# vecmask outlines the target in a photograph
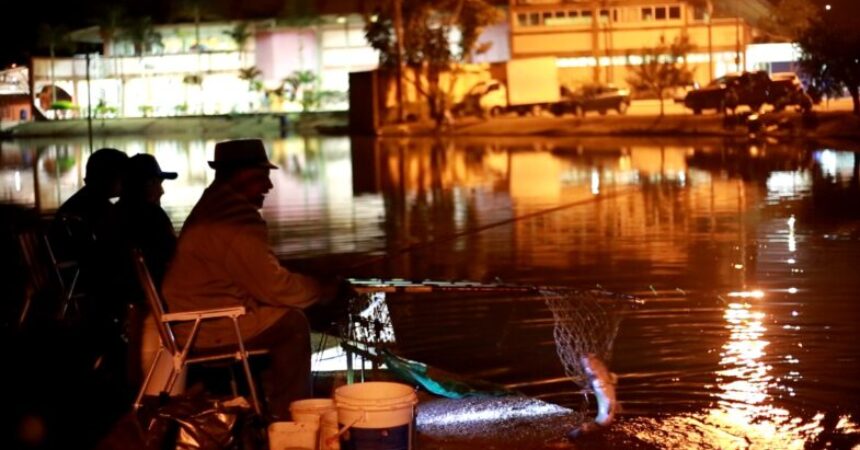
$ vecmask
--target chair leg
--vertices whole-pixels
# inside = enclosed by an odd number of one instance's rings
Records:
[[[262,411],[260,405],[256,390],[256,386],[251,371],[247,353],[244,344],[239,327],[237,319],[233,317],[233,322],[243,366],[252,399],[252,404],[257,415],[262,415]]]
[[[161,357],[164,352],[164,347],[160,347],[156,354],[152,362],[133,405],[134,409],[137,410],[139,409],[141,405],[142,399],[147,389]]]

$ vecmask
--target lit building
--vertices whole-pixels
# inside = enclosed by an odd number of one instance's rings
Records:
[[[636,56],[643,48],[656,46],[663,39],[667,44],[685,34],[695,49],[687,57],[688,64],[693,68],[696,81],[707,84],[713,77],[745,68],[745,48],[755,39],[757,31],[751,24],[769,12],[769,4],[761,0],[737,0],[717,3],[710,0],[588,0],[574,1],[552,0],[510,0],[509,8],[511,57],[557,56],[562,81],[576,85],[591,82],[626,83],[628,62],[636,64]]]
[[[28,82],[28,71],[26,67],[12,67],[12,68],[0,71],[0,130],[10,127],[24,121],[31,120],[32,116]]]
[[[85,55],[68,58],[37,57],[32,60],[34,93],[37,109],[48,118],[86,116],[87,105],[92,105],[94,117],[125,117],[292,111],[301,110],[301,90],[295,98],[288,92],[284,96],[273,95],[282,87],[284,79],[298,71],[314,73],[314,80],[305,83],[304,89],[333,93],[328,103],[320,106],[324,109],[347,109],[345,94],[348,88],[348,72],[354,70],[369,70],[377,67],[378,55],[364,40],[363,21],[359,15],[322,16],[312,26],[277,26],[274,21],[259,21],[248,24],[249,35],[241,49],[230,33],[236,29],[237,23],[217,22],[158,25],[152,30],[161,38],[147,48],[136,48],[130,40],[118,38],[104,44],[97,27],[76,31],[72,37],[76,41],[103,44],[102,54],[90,54],[89,81]],[[62,97],[72,99],[71,111],[56,109],[56,95],[50,89],[53,84]]]
[[[285,25],[273,19],[249,22],[241,47],[231,35],[241,24],[234,22],[185,23],[153,26],[151,32],[159,38],[143,46],[120,36],[105,42],[97,26],[71,33],[74,41],[102,45],[100,54],[90,54],[89,71],[83,54],[70,58],[35,57],[31,63],[36,113],[49,118],[84,117],[91,105],[94,117],[127,117],[298,111],[304,108],[324,110],[347,110],[348,73],[377,68],[379,54],[364,40],[364,16],[354,12],[349,14],[323,14],[304,24]],[[471,57],[473,63],[498,63],[513,59],[546,56],[556,56],[561,82],[571,85],[596,82],[626,84],[628,62],[635,64],[642,49],[686,34],[694,48],[686,60],[693,69],[696,81],[703,84],[724,73],[747,69],[772,69],[771,48],[747,52],[759,33],[751,24],[770,11],[766,0],[738,0],[716,3],[709,0],[666,0],[659,4],[643,0],[510,0],[499,6],[503,20],[484,29],[478,44],[488,44],[488,51]],[[285,79],[300,73],[312,75],[313,81],[302,81],[303,87],[295,91]],[[320,101],[301,104],[306,91],[319,95]],[[789,60],[795,56],[790,48],[781,50]]]

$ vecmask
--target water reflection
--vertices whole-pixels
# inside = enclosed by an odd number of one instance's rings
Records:
[[[624,318],[610,367],[620,375],[619,394],[624,411],[617,432],[666,448],[792,448],[830,436],[856,433],[860,389],[856,292],[860,286],[855,267],[860,255],[860,226],[857,222],[860,157],[855,153],[832,150],[815,151],[768,143],[750,146],[710,139],[690,142],[516,138],[443,140],[297,137],[266,142],[279,169],[273,173],[274,188],[263,209],[275,251],[286,260],[356,276],[501,280],[542,285],[600,286],[648,298],[646,306]],[[559,363],[552,337],[552,317],[540,301],[495,297],[392,301],[390,312],[402,355],[451,371],[509,385],[553,402],[571,402],[573,388]],[[85,142],[4,142],[0,154],[0,199],[52,211],[81,185],[87,154]],[[162,202],[178,228],[213,175],[207,164],[215,143],[203,140],[108,140],[98,144],[154,154],[165,169],[179,172],[180,178],[168,185]]]

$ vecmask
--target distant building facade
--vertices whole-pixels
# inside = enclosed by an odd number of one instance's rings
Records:
[[[320,16],[309,25],[286,26],[269,19],[249,23],[249,34],[241,47],[230,34],[239,23],[227,22],[186,23],[155,26],[153,30],[161,39],[156,45],[142,47],[120,37],[104,43],[97,27],[75,31],[73,39],[103,45],[102,54],[91,54],[88,72],[85,57],[61,58],[35,57],[32,62],[32,85],[38,113],[49,118],[85,117],[90,107],[95,117],[126,117],[297,111],[303,109],[342,110],[347,108],[348,72],[372,70],[378,66],[378,52],[370,47],[364,36],[364,15],[353,13]],[[733,9],[722,10],[707,0],[510,0],[499,7],[503,20],[486,28],[477,42],[490,44],[486,52],[471,57],[473,63],[496,63],[518,58],[555,55],[562,83],[573,85],[596,82],[626,84],[628,62],[634,63],[642,49],[686,35],[695,48],[686,58],[701,85],[724,73],[767,66],[767,58],[748,58],[746,48],[756,39],[755,18],[768,12],[765,0],[734,1]],[[314,79],[295,92],[285,78],[311,74]],[[303,105],[304,91],[329,94],[323,99]]]
[[[745,49],[756,38],[756,29],[750,24],[769,12],[769,6],[761,0],[747,0],[735,2],[729,10],[717,8],[710,0],[510,0],[509,9],[511,57],[557,56],[562,81],[571,84],[594,82],[626,84],[628,62],[635,65],[643,48],[656,46],[662,41],[669,43],[685,34],[695,49],[687,56],[687,63],[693,68],[695,79],[700,83],[706,83],[716,76],[743,70],[746,65]]]

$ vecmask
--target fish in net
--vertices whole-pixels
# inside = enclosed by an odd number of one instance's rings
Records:
[[[593,422],[587,422],[569,432],[568,436],[573,438],[597,428],[607,426],[612,422],[617,406],[615,390],[615,376],[609,370],[607,364],[611,357],[612,347],[619,328],[623,311],[640,303],[638,299],[601,290],[579,290],[554,289],[540,291],[555,321],[553,332],[557,352],[566,375],[586,393],[594,395],[597,400],[597,415]]]

